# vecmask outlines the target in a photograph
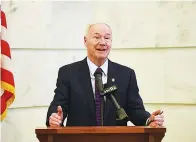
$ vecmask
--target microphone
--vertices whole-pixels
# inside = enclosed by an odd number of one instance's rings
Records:
[[[114,86],[108,87],[104,89],[103,90],[101,93],[101,95],[105,96],[109,96],[117,110],[116,111],[118,118],[118,120],[124,120],[129,121],[129,118],[124,109],[122,108],[121,107],[118,103],[114,96],[114,94],[115,94],[117,90],[117,86],[116,85],[112,85]]]
[[[112,92],[115,93],[116,93],[117,89],[117,87],[118,86],[114,85],[110,87],[108,87],[102,90],[101,95],[104,95]],[[107,86],[106,84],[105,86]]]
[[[96,86],[100,93],[101,91],[102,93],[104,86],[103,88],[102,74],[101,70],[97,70],[99,71],[96,71],[94,75],[95,77],[95,81],[97,86]]]

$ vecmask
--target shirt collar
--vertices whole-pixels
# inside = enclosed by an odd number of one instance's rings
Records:
[[[87,62],[90,72],[91,76],[95,76],[94,75],[95,72],[98,67],[99,66],[97,66],[91,61],[90,60],[87,56]],[[106,59],[105,63],[101,66],[100,67],[103,71],[103,75],[106,76],[107,76],[108,68],[108,59]]]

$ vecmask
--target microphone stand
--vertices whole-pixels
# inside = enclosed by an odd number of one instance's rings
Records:
[[[122,108],[121,107],[118,103],[113,94],[116,92],[117,88],[115,85],[114,86],[107,88],[102,91],[101,95],[105,96],[106,94],[108,96],[109,94],[109,97],[116,108],[116,112],[119,119],[117,120],[124,120],[129,121],[129,118],[124,109]]]
[[[116,108],[116,112],[119,119],[120,120],[124,120],[128,121],[129,119],[129,118],[124,109],[120,106],[112,93],[111,92],[110,97],[111,99]]]

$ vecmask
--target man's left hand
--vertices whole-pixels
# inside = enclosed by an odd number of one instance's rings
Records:
[[[156,127],[163,126],[164,120],[164,116],[162,115],[163,111],[159,110],[156,110],[156,111],[152,113],[149,119],[149,123],[150,121],[149,126],[154,127]]]

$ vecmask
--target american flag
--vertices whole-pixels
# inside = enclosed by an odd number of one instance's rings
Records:
[[[2,10],[1,13],[1,122],[6,117],[7,113],[7,109],[13,102],[15,98],[15,90],[14,77],[10,68],[11,57],[11,53],[9,44],[6,37],[7,25],[6,20],[6,16],[4,12]]]

